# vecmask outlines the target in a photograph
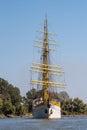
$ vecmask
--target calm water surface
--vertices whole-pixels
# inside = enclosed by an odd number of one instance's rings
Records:
[[[0,119],[0,130],[87,130],[87,117],[63,117],[62,119],[52,120],[39,119],[27,118],[14,118],[4,119]]]

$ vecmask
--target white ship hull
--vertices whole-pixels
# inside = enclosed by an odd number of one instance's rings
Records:
[[[42,104],[44,105],[39,105],[34,108],[33,110],[33,114],[34,118],[43,118],[44,119],[45,118],[50,119],[57,118],[61,118],[61,110],[60,106],[52,104],[49,105],[51,106],[46,105]]]

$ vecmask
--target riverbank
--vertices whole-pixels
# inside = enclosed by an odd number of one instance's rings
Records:
[[[17,116],[19,115],[11,115],[9,114],[6,116],[2,114],[1,116],[0,114],[0,118],[26,118],[30,117],[28,118],[32,117],[32,113],[28,113],[30,114],[23,115]],[[87,117],[87,115],[81,115],[83,114],[79,115],[62,115],[62,117]]]
[[[62,115],[62,117],[87,117],[87,115],[82,114],[80,115]]]
[[[25,115],[18,115],[20,116],[16,115],[11,115],[9,114],[5,116],[6,115],[2,114],[1,113],[0,118],[23,118],[32,117],[32,113],[29,113]]]

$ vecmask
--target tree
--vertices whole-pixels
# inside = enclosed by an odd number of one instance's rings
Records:
[[[81,114],[79,113],[84,114],[86,111],[86,104],[82,103],[84,102],[78,98],[75,98],[73,101],[73,110],[75,114],[79,114],[77,113]]]
[[[0,111],[2,111],[5,115],[8,114],[14,113],[15,109],[16,106],[19,105],[20,105],[22,97],[21,97],[19,88],[15,87],[11,84],[10,84],[5,80],[1,78],[0,79],[0,105],[2,102],[2,107],[0,107]]]
[[[7,91],[7,87],[9,86],[9,83],[5,80],[1,78],[0,79],[0,94],[3,95],[3,99],[4,101],[10,99],[10,96]]]
[[[0,94],[4,95],[3,96],[3,99],[4,101],[9,100],[11,101],[13,105],[18,105],[21,101],[22,97],[21,97],[19,88],[15,87],[11,84],[10,84],[5,80],[0,78]]]
[[[14,88],[11,84],[9,85],[7,90],[10,96],[10,97],[12,104],[16,106],[16,105],[20,104],[21,100],[22,102],[22,97],[21,97],[19,88],[15,87]]]
[[[0,114],[2,114],[2,109],[3,101],[0,97]]]
[[[59,93],[58,94],[58,98],[61,100],[59,101],[65,100],[66,101],[70,99],[68,93],[64,91],[63,91]]]
[[[62,100],[61,102],[61,106],[62,114],[65,115],[70,115],[72,112],[72,107],[73,109],[72,104],[72,99],[68,99],[70,100]]]
[[[37,98],[37,92],[35,88],[32,89],[26,93],[27,98],[32,100],[33,99]]]
[[[16,111],[15,114],[19,116],[20,115],[24,115],[26,112],[26,107],[25,109],[24,105],[21,104],[16,107]]]
[[[73,99],[70,99],[66,101],[67,100],[62,100],[61,102],[62,114],[65,115],[70,115],[74,114],[75,115],[80,114],[78,115],[83,114],[87,114],[87,104],[84,104],[84,102],[78,98],[74,98],[76,99],[71,100]]]
[[[15,109],[12,104],[11,101],[5,101],[2,107],[2,109],[3,113],[7,116],[9,114],[14,114],[15,113]]]

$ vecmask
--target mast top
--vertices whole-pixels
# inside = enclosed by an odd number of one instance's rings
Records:
[[[46,17],[44,23],[44,32],[47,33],[48,33],[48,22],[47,15],[44,17]]]

